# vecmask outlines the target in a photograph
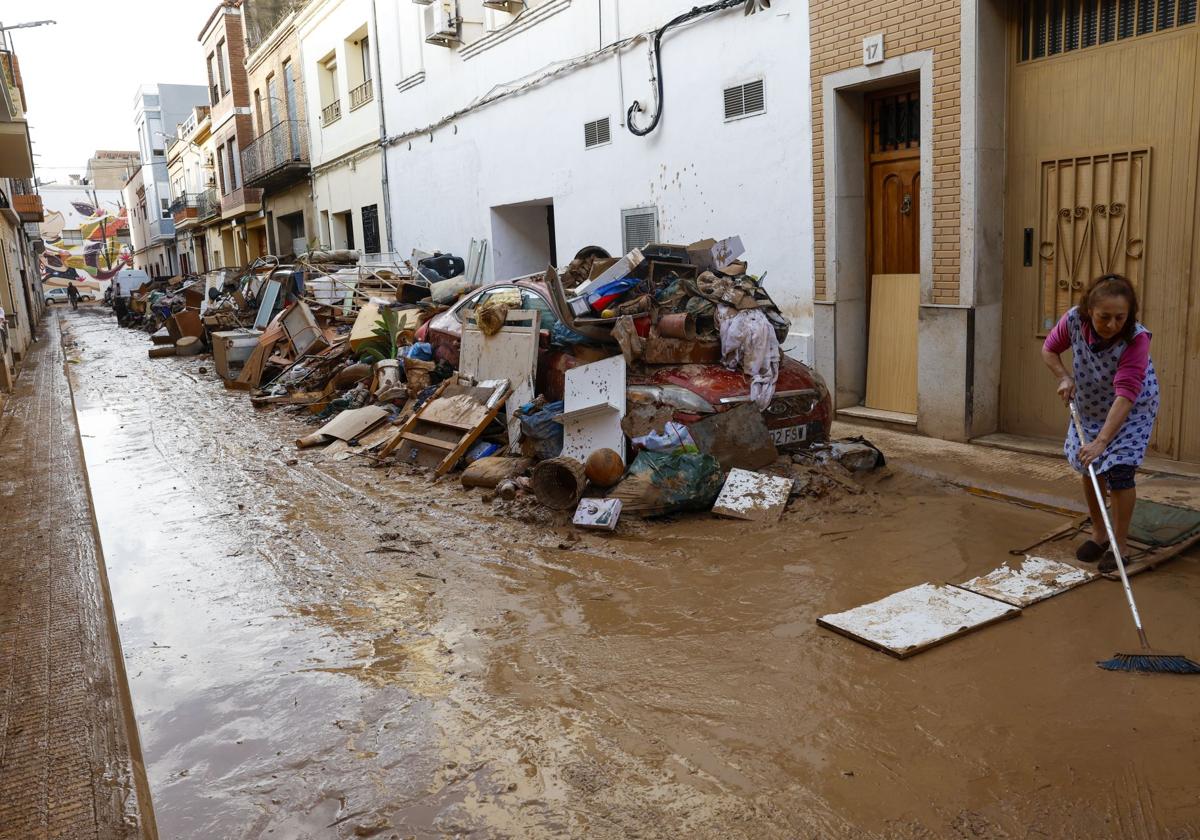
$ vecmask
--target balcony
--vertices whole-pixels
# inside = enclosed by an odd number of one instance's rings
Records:
[[[155,244],[166,241],[170,241],[174,239],[175,233],[174,222],[172,218],[150,220],[148,227],[149,231],[149,240],[150,244]]]
[[[298,121],[284,121],[277,124],[252,142],[241,153],[243,178],[246,185],[274,191],[305,179],[309,171],[308,135],[306,126]]]
[[[12,199],[12,206],[22,222],[34,222],[39,223],[44,221],[44,212],[42,199],[40,195],[32,194],[15,194]]]
[[[263,189],[243,187],[226,194],[221,200],[221,208],[222,218],[227,220],[251,213],[258,212],[262,206],[262,199]]]
[[[220,217],[221,213],[221,201],[216,189],[212,188],[207,190],[199,195],[197,206],[197,217],[201,222]]]
[[[25,109],[24,91],[18,63],[15,55],[5,50],[0,50],[0,178],[33,178],[33,160],[28,130],[24,115]]]
[[[341,116],[341,108],[340,99],[335,99],[334,101],[323,107],[321,113],[322,125],[326,127],[338,121]]]
[[[353,111],[373,100],[373,91],[372,80],[368,79],[366,81],[350,90],[350,110]]]
[[[201,196],[193,193],[187,193],[175,199],[170,208],[176,230],[182,230],[195,224],[199,217],[199,204]]]

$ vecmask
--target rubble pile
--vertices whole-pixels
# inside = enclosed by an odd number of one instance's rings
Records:
[[[298,448],[360,454],[379,466],[403,464],[438,477],[460,470],[463,487],[482,488],[484,502],[502,506],[525,502],[570,514],[578,527],[614,531],[623,515],[653,516],[699,510],[758,522],[778,520],[791,499],[817,496],[839,485],[854,487],[853,473],[883,464],[882,455],[864,441],[828,442],[832,410],[828,391],[818,373],[780,352],[790,324],[771,298],[762,275],[750,274],[740,236],[686,245],[651,244],[614,259],[595,246],[583,249],[565,269],[480,285],[481,266],[449,254],[416,254],[402,265],[367,265],[352,251],[311,251],[286,264],[267,256],[246,267],[149,282],[112,300],[120,323],[152,333],[151,357],[211,351],[214,369],[229,389],[246,391],[255,406],[285,406],[304,417],[314,430],[295,441]]]

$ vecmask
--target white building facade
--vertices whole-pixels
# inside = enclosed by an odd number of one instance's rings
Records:
[[[380,37],[389,47],[382,52],[385,143],[394,251],[449,251],[465,256],[473,239],[490,241],[484,278],[503,279],[567,264],[582,246],[599,245],[615,255],[650,240],[685,244],[706,237],[742,236],[752,273],[768,273],[764,283],[794,325],[787,349],[800,358],[811,359],[813,268],[811,105],[807,4],[795,0],[775,0],[771,8],[746,16],[742,4],[670,27],[661,40],[661,103],[651,76],[651,46],[656,30],[694,5],[686,0],[647,3],[636,0],[529,0],[528,4],[395,0],[378,4]],[[659,123],[645,137],[632,134],[627,123],[645,131],[658,109]],[[627,118],[635,99],[642,109]]]
[[[169,181],[166,148],[168,140],[175,137],[178,124],[188,120],[196,106],[207,104],[207,90],[203,85],[141,85],[134,100],[134,122],[137,133],[142,172],[141,177],[144,194],[138,200],[139,213],[144,199],[147,239],[141,248],[135,241],[135,265],[155,276],[169,277],[179,272],[179,265],[171,207],[172,197]]]
[[[376,17],[389,14],[387,8],[397,0],[315,0],[300,11],[294,23],[300,49],[309,137],[313,203],[317,218],[317,235],[323,247],[356,249],[371,255],[390,252],[386,205],[387,187],[380,142],[383,131],[379,86]],[[389,42],[384,51],[392,51],[395,45]]]

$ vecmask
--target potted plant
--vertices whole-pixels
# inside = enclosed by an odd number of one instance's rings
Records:
[[[368,344],[360,355],[360,361],[373,364],[378,380],[375,395],[380,398],[399,387],[399,360],[402,347],[399,318],[394,310],[383,306],[380,311],[380,316],[372,332],[376,337]]]

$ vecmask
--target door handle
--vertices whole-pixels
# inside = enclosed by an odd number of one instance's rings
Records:
[[[903,215],[910,215],[912,204],[911,194],[907,193],[903,197],[900,208],[900,213]]]

